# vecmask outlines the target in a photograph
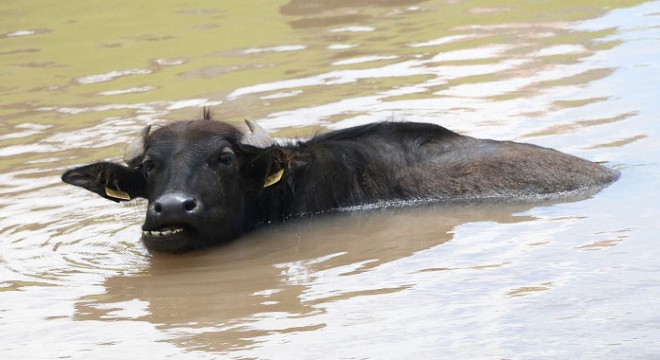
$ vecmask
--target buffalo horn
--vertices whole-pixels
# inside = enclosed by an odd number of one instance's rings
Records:
[[[245,144],[257,147],[264,148],[274,145],[274,141],[271,135],[262,127],[255,122],[251,120],[244,120],[252,133],[245,135],[242,142]]]
[[[138,166],[142,161],[144,157],[144,150],[146,137],[148,136],[151,126],[152,125],[146,125],[127,147],[124,156],[124,161],[129,167],[134,168]]]

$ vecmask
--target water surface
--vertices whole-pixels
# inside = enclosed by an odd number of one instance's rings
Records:
[[[658,247],[660,128],[657,123],[660,71],[660,1],[508,1],[501,4],[485,1],[338,1],[294,0],[247,2],[24,1],[0,4],[0,351],[5,359],[130,358],[143,353],[155,358],[207,359],[230,358],[281,359],[400,359],[657,358],[660,354],[660,251]],[[551,147],[622,170],[620,181],[594,196],[557,202],[432,205],[354,211],[264,227],[229,245],[180,256],[147,253],[139,239],[145,201],[118,205],[60,182],[59,176],[67,168],[101,159],[120,161],[125,144],[142,126],[200,117],[203,105],[212,107],[216,118],[240,125],[244,118],[254,119],[279,137],[298,136],[382,120],[432,122],[472,136],[521,141]]]

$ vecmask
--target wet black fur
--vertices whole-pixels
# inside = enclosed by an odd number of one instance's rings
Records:
[[[429,142],[459,135],[441,127],[426,124],[406,123],[377,123],[341,130],[317,136],[308,141],[291,146],[274,147],[271,151],[283,151],[285,158],[281,166],[289,166],[282,181],[272,187],[258,191],[254,196],[254,223],[281,220],[291,216],[306,215],[334,209],[388,200],[407,200],[429,196],[416,189],[403,185],[393,173],[391,167],[405,167],[420,160],[416,154],[406,150],[417,149]]]
[[[182,153],[183,159],[161,165],[177,167],[168,173],[169,178],[159,178],[159,185],[148,181],[140,169],[129,169],[116,164],[98,163],[68,171],[62,178],[65,182],[84,187],[105,197],[103,186],[115,184],[134,197],[147,197],[151,203],[161,194],[170,191],[187,191],[204,201],[207,208],[218,207],[227,214],[219,221],[208,215],[202,219],[192,219],[190,223],[205,229],[204,233],[177,251],[232,239],[260,224],[352,206],[391,201],[425,200],[448,201],[478,199],[524,199],[557,196],[600,189],[618,178],[618,172],[598,164],[553,150],[532,145],[467,137],[433,124],[387,122],[371,124],[322,134],[305,141],[296,141],[263,149],[241,144],[242,133],[231,125],[217,121],[200,120],[174,123],[157,130],[147,138],[146,153],[163,153],[165,159],[173,158],[172,148]],[[237,163],[225,168],[211,168],[209,162],[221,147],[228,147],[235,153]],[[271,186],[263,188],[267,178],[283,169],[283,179]],[[145,229],[154,228],[146,219]],[[208,119],[211,115],[205,112],[203,118]]]
[[[571,192],[599,188],[618,178],[618,172],[594,163],[552,150],[532,145],[477,139],[460,135],[440,126],[429,124],[384,122],[331,132],[291,146],[277,146],[270,150],[284,152],[283,164],[290,164],[283,180],[270,188],[257,191],[248,202],[255,204],[250,223],[281,220],[287,217],[322,212],[327,210],[381,202],[404,200],[427,200],[448,201],[478,199],[529,199],[565,195]]]

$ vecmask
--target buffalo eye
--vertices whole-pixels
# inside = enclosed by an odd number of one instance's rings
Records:
[[[223,150],[216,158],[216,163],[227,166],[232,165],[235,161],[236,158],[234,153],[231,151]]]

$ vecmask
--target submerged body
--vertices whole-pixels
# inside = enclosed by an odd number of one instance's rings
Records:
[[[149,133],[148,127],[128,149],[127,167],[111,163],[98,163],[70,170],[62,176],[65,182],[84,187],[114,201],[143,197],[150,200],[142,238],[149,249],[178,252],[232,239],[262,223],[340,208],[379,202],[426,199],[444,201],[471,199],[523,199],[560,196],[577,192],[595,191],[618,179],[618,172],[598,164],[553,150],[527,144],[480,139],[464,136],[432,124],[384,122],[330,132],[305,141],[293,141],[285,145],[278,145],[261,129],[250,123],[253,134],[245,135],[232,125],[210,120],[176,122]]]
[[[282,199],[286,202],[269,217],[271,221],[276,214],[289,215],[318,212],[330,209],[383,201],[423,199],[440,200],[487,199],[533,199],[562,196],[581,191],[596,190],[618,179],[618,172],[596,163],[550,149],[528,144],[480,139],[460,135],[437,125],[414,123],[377,123],[333,132],[284,148],[295,157],[305,158],[304,165],[295,167],[288,180],[271,190],[260,194],[263,205],[275,203]]]

